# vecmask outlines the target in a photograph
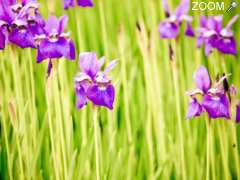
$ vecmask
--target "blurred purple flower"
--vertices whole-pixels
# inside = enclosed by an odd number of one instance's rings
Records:
[[[10,42],[17,45],[22,48],[35,48],[36,46],[34,39],[34,36],[42,31],[42,27],[44,26],[44,21],[38,10],[39,8],[39,4],[34,0],[24,0],[18,3],[17,1],[13,0],[0,0],[0,49],[4,49],[6,43]]]
[[[101,68],[104,62],[104,58],[100,58],[98,61],[96,54],[92,52],[87,52],[85,53],[81,53],[80,56],[79,60],[79,64],[81,71],[81,72],[76,75],[74,79],[75,89],[76,94],[77,98],[77,108],[80,109],[85,105],[86,105],[88,100],[90,100],[94,105],[108,107],[106,108],[113,109],[113,104],[115,97],[115,91],[114,87],[111,83],[111,79],[107,77],[108,72],[115,67],[115,66],[117,62],[116,60],[111,61],[107,66],[104,71],[100,71]]]
[[[215,48],[219,51],[225,54],[229,54],[236,55],[237,51],[236,42],[233,35],[233,31],[231,29],[232,26],[237,19],[238,15],[234,16],[229,22],[225,28],[222,27],[222,21],[223,17],[221,16],[216,16],[208,17],[208,18],[202,15],[200,18],[200,26],[197,31],[198,33],[197,42],[197,46],[198,48],[205,44],[205,55],[207,56],[212,52],[213,48]]]
[[[63,0],[64,8],[64,9],[68,9],[70,7],[74,7],[76,3],[78,6],[85,7],[92,7],[94,5],[92,1],[93,0],[77,0],[77,2],[74,1],[76,0]]]
[[[158,31],[159,31],[161,39],[162,38],[170,39],[173,38],[177,38],[178,34],[179,36],[180,27],[183,21],[186,21],[187,23],[185,33],[188,36],[194,36],[194,32],[190,24],[191,20],[192,22],[192,17],[187,15],[189,10],[190,4],[189,0],[182,0],[180,4],[177,8],[173,14],[171,14],[169,7],[167,3],[167,0],[162,0],[163,4],[163,7],[167,18],[160,23]]]
[[[58,18],[54,16],[50,16],[46,22],[46,24],[44,28],[44,32],[35,37],[35,39],[37,42],[37,63],[41,62],[45,59],[50,59],[48,69],[48,74],[50,74],[52,66],[51,61],[51,59],[64,57],[68,59],[73,60],[75,59],[75,47],[73,41],[69,38],[69,33],[65,33],[64,30],[68,20],[67,16],[63,16],[58,19]]]
[[[190,119],[194,117],[199,116],[205,111],[208,113],[209,117],[214,119],[217,118],[224,118],[229,119],[230,117],[230,105],[229,100],[224,89],[223,82],[226,78],[226,76],[224,76],[217,81],[212,87],[211,82],[211,80],[208,73],[207,69],[203,66],[200,66],[196,72],[195,71],[194,77],[195,83],[197,87],[198,88],[194,90],[187,93],[191,97],[192,101],[190,102],[187,114],[187,119]],[[197,95],[200,95],[200,100],[197,99]]]

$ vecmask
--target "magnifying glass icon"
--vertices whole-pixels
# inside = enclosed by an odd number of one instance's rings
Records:
[[[229,6],[229,7],[226,12],[229,12],[233,9],[237,7],[238,3],[236,1],[232,1],[230,5]]]

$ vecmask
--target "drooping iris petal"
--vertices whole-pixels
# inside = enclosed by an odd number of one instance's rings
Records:
[[[87,104],[87,99],[86,92],[83,86],[79,85],[75,85],[75,90],[77,98],[77,103],[76,105],[78,109],[80,109],[85,105]]]
[[[91,77],[93,78],[97,73],[100,69],[103,63],[103,59],[101,60],[97,60],[97,57],[95,53],[91,53],[87,52],[86,53],[82,53],[80,54],[79,63],[80,69]]]
[[[38,48],[37,61],[37,63],[39,63],[43,60],[49,58],[51,59],[56,58],[67,57],[65,58],[71,59],[68,57],[72,57],[71,61],[72,60],[74,59],[71,51],[73,51],[72,46],[70,42],[64,38],[60,38],[53,42],[47,39],[41,41]],[[74,53],[75,55],[75,52]]]
[[[4,34],[0,29],[0,49],[4,49],[5,47],[5,39],[6,39]]]
[[[196,72],[194,74],[194,78],[196,86],[204,92],[206,93],[210,87],[211,85],[211,81],[207,70],[204,66],[200,66]]]
[[[194,31],[192,27],[189,22],[187,22],[187,26],[185,32],[185,33],[187,36],[194,37]]]
[[[214,95],[216,96],[210,95],[205,95],[203,98],[202,105],[206,111],[207,111],[210,118],[225,118],[229,119],[230,118],[229,101],[226,95],[224,94],[220,95]]]
[[[240,104],[237,104],[236,109],[236,122],[239,123],[240,123]]]
[[[203,111],[203,110],[202,106],[198,103],[196,99],[194,98],[190,104],[189,104],[188,108],[187,117],[186,115],[187,119],[190,119],[194,117],[200,116]]]
[[[158,30],[160,34],[160,37],[163,38],[176,38],[178,36],[179,32],[179,26],[175,23],[167,21],[164,21],[160,23]]]
[[[225,38],[222,37],[218,38],[215,42],[215,48],[216,48],[221,52],[226,54],[230,54],[235,55],[237,54],[237,50],[236,43],[235,39],[233,37],[229,38]]]
[[[77,4],[80,6],[85,7],[92,7],[94,5],[92,1],[93,0],[77,0]]]
[[[113,109],[113,104],[115,96],[115,92],[114,87],[110,84],[106,85],[108,86],[102,86],[94,85],[89,88],[87,92],[87,96],[89,100],[90,100],[96,105],[100,106],[104,106],[110,109]]]
[[[14,44],[15,44],[22,48],[26,48],[30,47],[31,48],[35,48],[36,46],[33,34],[26,29],[21,30],[15,29],[13,31],[9,33],[8,40]]]
[[[70,7],[74,7],[74,0],[63,0],[64,5],[64,9],[68,9]]]

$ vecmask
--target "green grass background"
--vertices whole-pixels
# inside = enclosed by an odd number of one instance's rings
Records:
[[[113,111],[99,108],[94,112],[91,102],[81,110],[75,109],[75,98],[73,84],[74,75],[79,71],[78,61],[68,61],[63,58],[55,61],[53,71],[50,78],[46,80],[47,61],[36,65],[36,50],[24,49],[9,45],[5,50],[0,52],[0,179],[98,179],[145,179],[206,179],[240,179],[239,138],[240,132],[239,125],[234,123],[234,112],[232,121],[218,120],[213,120],[211,124],[210,177],[206,175],[206,146],[207,140],[206,121],[207,115],[189,121],[185,119],[189,98],[184,94],[188,90],[194,88],[193,73],[199,65],[203,64],[208,68],[213,79],[219,73],[225,72],[232,74],[228,81],[240,88],[240,75],[239,56],[224,56],[214,52],[209,58],[205,57],[202,49],[196,49],[196,39],[185,37],[183,31],[177,41],[171,40],[175,55],[175,60],[170,62],[168,52],[169,41],[160,39],[157,31],[159,23],[165,17],[160,0],[94,0],[95,8],[76,8],[64,11],[60,0],[45,1],[41,0],[41,11],[45,17],[52,14],[61,15],[66,13],[69,17],[69,24],[67,28],[75,42],[77,53],[87,51],[95,51],[99,56],[106,56],[107,61],[117,58],[120,62],[111,75],[116,89],[116,98]],[[225,25],[231,16],[240,12],[237,8],[228,15],[224,11],[212,12],[203,12],[207,15],[223,13]],[[238,43],[240,38],[240,26],[239,21],[233,25],[235,36]],[[194,17],[194,26],[198,27],[199,11],[189,13]],[[179,1],[168,1],[171,6],[176,7]],[[96,149],[99,156],[96,159]],[[137,23],[141,30],[136,27]]]

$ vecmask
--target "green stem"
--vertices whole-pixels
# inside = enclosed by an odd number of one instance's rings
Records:
[[[93,110],[93,114],[94,128],[94,139],[95,149],[95,153],[96,169],[96,179],[99,180],[100,180],[100,172],[99,157],[99,149],[98,134],[98,123],[97,118],[98,114],[97,107],[94,106]]]
[[[211,144],[211,120],[209,117],[206,122],[207,130],[207,155],[206,164],[207,162],[206,170],[207,174],[206,172],[206,180],[209,180],[210,178],[210,164],[211,164],[210,160]]]

